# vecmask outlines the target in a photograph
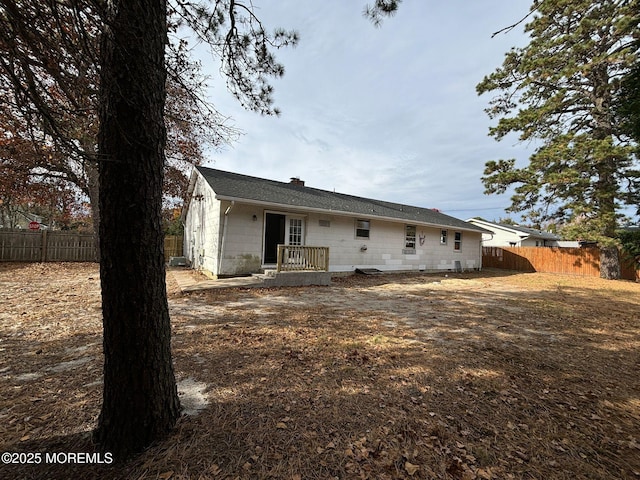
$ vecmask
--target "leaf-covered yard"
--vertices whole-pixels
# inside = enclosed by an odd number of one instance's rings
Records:
[[[170,272],[167,276],[173,325],[174,358],[184,406],[189,410],[170,437],[125,465],[79,464],[0,465],[0,478],[207,479],[359,479],[433,478],[452,479],[589,479],[640,478],[640,284],[568,276],[485,271],[465,274],[356,276],[335,280],[331,287],[217,290],[181,296]],[[83,264],[1,264],[0,275],[0,452],[94,452],[89,437],[101,407],[101,323],[98,266]]]

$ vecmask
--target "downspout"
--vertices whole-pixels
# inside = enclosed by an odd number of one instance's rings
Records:
[[[223,258],[224,258],[224,250],[226,234],[227,228],[228,216],[235,204],[235,201],[231,201],[231,204],[227,208],[224,213],[224,219],[223,223],[221,243],[219,253],[218,268],[215,276],[219,276],[221,271]]]

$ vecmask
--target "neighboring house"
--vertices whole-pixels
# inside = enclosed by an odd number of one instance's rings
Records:
[[[254,273],[276,266],[278,244],[329,247],[329,272],[348,272],[360,268],[387,271],[417,270],[424,271],[481,269],[481,237],[484,229],[434,210],[363,198],[308,187],[296,177],[289,183],[269,180],[197,166],[192,173],[183,215],[185,227],[184,255],[193,267],[213,276],[228,276]]]
[[[577,242],[562,242],[561,237],[555,234],[516,225],[504,224],[491,222],[476,218],[471,218],[466,221],[491,232],[483,235],[482,242],[482,246],[540,247],[545,246],[578,246]]]
[[[43,223],[44,217],[32,213],[26,212],[19,208],[11,209],[2,208],[1,200],[0,203],[0,228],[9,229],[29,229],[29,224],[36,221],[39,225],[39,230],[44,230],[49,228],[49,226]]]

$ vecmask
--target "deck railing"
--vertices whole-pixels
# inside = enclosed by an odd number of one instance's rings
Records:
[[[329,265],[329,247],[324,247],[302,246],[278,245],[277,252],[277,272],[286,271],[328,271]]]

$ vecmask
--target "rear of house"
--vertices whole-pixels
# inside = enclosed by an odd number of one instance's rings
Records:
[[[435,271],[481,269],[481,240],[483,229],[433,210],[352,196],[306,187],[302,181],[294,179],[289,183],[262,179],[198,166],[192,174],[185,214],[185,232],[184,253],[193,267],[213,276],[228,276],[248,274],[275,267],[278,260],[278,245],[328,247],[329,255],[328,270],[332,272],[352,272],[357,269],[377,269],[383,271]]]

